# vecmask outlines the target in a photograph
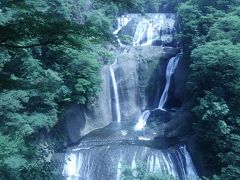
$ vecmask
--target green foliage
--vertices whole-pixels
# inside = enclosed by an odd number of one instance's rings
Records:
[[[218,162],[218,163],[213,163],[205,165],[210,169],[218,169],[218,165],[219,161],[217,155],[219,152],[219,148],[221,148],[222,144],[222,139],[224,139],[230,134],[231,130],[231,129],[228,123],[229,112],[229,108],[224,100],[210,92],[205,92],[205,96],[203,98],[199,98],[199,103],[193,110],[197,118],[195,122],[194,127],[196,134],[198,137],[199,141],[202,145],[202,146],[207,148],[208,149],[203,148],[203,152],[206,153],[205,160]]]
[[[227,16],[221,19],[217,22],[214,25],[211,29],[209,33],[209,38],[212,40],[219,40],[228,39],[232,41],[234,43],[240,43],[239,35],[240,31],[240,16],[230,15]]]
[[[240,60],[239,29],[240,20],[239,17],[239,8],[240,2],[237,0],[232,1],[216,0],[211,1],[203,0],[187,0],[180,3],[178,10],[178,14],[180,18],[182,26],[182,35],[185,53],[185,57],[191,58],[191,71],[188,83],[189,91],[195,101],[194,103],[193,112],[195,116],[194,121],[194,128],[206,170],[207,170],[210,178],[214,173],[213,179],[239,179],[240,166],[239,157],[239,145],[240,137],[237,135],[240,133],[239,118],[240,113],[239,108],[239,100],[240,90],[239,86],[240,78]]]
[[[119,9],[119,13],[144,13],[156,13],[160,11],[160,7],[167,5],[172,8],[169,12],[173,12],[175,10],[174,8],[177,2],[177,0],[98,0],[98,2],[106,2],[112,5],[114,4],[113,9],[115,9],[117,7]],[[109,11],[112,12],[117,12],[115,11]]]
[[[106,15],[110,8],[108,4],[97,5],[93,2],[81,0],[80,1],[70,0],[57,0],[43,1],[25,0],[17,1],[13,0],[11,1],[0,1],[0,10],[1,15],[0,24],[0,85],[1,89],[0,94],[0,117],[1,121],[0,134],[0,179],[61,179],[56,172],[57,165],[48,157],[55,151],[55,139],[51,139],[51,143],[47,142],[46,134],[52,133],[57,130],[53,127],[60,127],[62,115],[66,106],[71,103],[78,103],[84,105],[93,103],[100,89],[100,72],[101,64],[106,63],[111,55],[104,47],[105,43],[112,40],[111,26],[114,15],[112,14]],[[62,142],[66,139],[62,136]],[[113,2],[110,7],[114,7]]]
[[[143,163],[137,163],[137,164],[136,168],[132,169],[131,167],[125,166],[126,167],[122,168],[122,172],[121,179],[124,180],[158,180],[174,180],[177,178],[175,178],[171,175],[170,175],[165,172],[160,172],[156,173],[152,172],[147,172],[147,168],[145,164]]]
[[[205,45],[200,46],[192,51],[192,59],[193,63],[191,65],[192,73],[190,76],[190,85],[192,92],[198,96],[205,90],[213,90],[220,93],[223,93],[223,96],[231,98],[232,92],[233,87],[238,83],[240,76],[239,72],[240,46],[233,45],[230,41],[214,41],[205,44]]]
[[[198,29],[200,22],[199,18],[201,17],[201,14],[196,5],[193,5],[189,3],[183,3],[185,4],[181,4],[179,8],[177,13],[180,19],[181,19],[182,27],[181,38],[185,46],[191,49],[193,48],[192,46],[192,42],[194,38],[195,37],[199,37],[200,39]]]

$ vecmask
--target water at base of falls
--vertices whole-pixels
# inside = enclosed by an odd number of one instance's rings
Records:
[[[168,174],[177,179],[183,180],[187,179],[192,180],[196,180],[196,171],[190,156],[185,145],[179,145],[171,148],[160,150],[157,145],[159,143],[154,140],[155,133],[149,129],[145,129],[141,131],[136,132],[136,126],[134,126],[135,122],[124,122],[120,123],[115,122],[104,128],[96,130],[84,137],[81,141],[79,145],[68,149],[65,157],[66,163],[63,170],[63,175],[69,180],[120,180],[124,175],[124,168],[129,167],[134,171],[140,163],[144,163],[146,167],[146,172],[152,172],[160,174]],[[148,110],[143,112],[141,118],[144,124],[150,113]]]
[[[146,172],[165,173],[170,175],[178,179],[185,180],[186,176],[191,180],[196,180],[196,172],[190,156],[185,145],[180,145],[170,149],[160,150],[153,146],[154,143],[147,140],[141,140],[141,138],[137,136],[133,128],[129,130],[129,127],[134,127],[130,124],[121,125],[114,123],[107,127],[91,133],[84,138],[78,146],[69,149],[65,157],[66,161],[66,165],[64,166],[63,175],[69,180],[120,180],[124,173],[124,168],[129,167],[134,170],[138,165],[138,164],[145,163],[146,167]],[[128,136],[122,135],[121,131],[126,131]],[[151,137],[150,133],[149,137]]]

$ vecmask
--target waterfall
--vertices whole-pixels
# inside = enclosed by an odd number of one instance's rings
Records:
[[[141,45],[141,41],[137,42],[139,43],[134,43],[135,46],[139,46],[139,45],[143,46],[152,45],[154,38],[154,29],[155,27],[153,26],[153,22],[149,21],[147,21],[148,24],[146,30],[146,42],[142,44]],[[141,35],[141,39],[144,40],[145,35],[145,31],[144,34]]]
[[[162,13],[158,14],[150,13],[148,14],[147,14],[143,17],[141,17],[137,14],[130,14],[124,15],[118,18],[118,27],[114,32],[114,34],[118,34],[130,21],[135,21],[133,20],[141,18],[140,19],[137,23],[135,31],[133,37],[133,45],[136,46],[142,46],[151,45],[155,41],[160,41],[160,44],[163,45],[170,43],[173,39],[176,33],[175,22],[175,18],[176,20],[175,14],[168,13],[164,14]]]
[[[160,36],[161,41],[161,45],[164,45],[164,43],[168,42],[172,35],[176,33],[176,28],[174,27],[175,21],[175,16],[171,15],[172,16],[168,16],[165,14],[149,14],[147,15],[152,18],[146,19],[144,19],[138,23],[134,36],[133,41],[133,45],[135,46],[139,46],[152,45],[152,44],[154,40],[154,34],[156,37],[156,31],[158,32],[157,36]],[[164,110],[163,108],[167,100],[168,94],[168,90],[170,86],[171,77],[175,70],[177,66],[179,59],[179,55],[177,55],[177,56],[170,59],[167,67],[166,74],[166,83],[164,91],[160,99],[158,109]],[[151,112],[149,111],[144,111],[141,115],[135,127],[135,130],[142,130],[146,124],[148,118]],[[145,36],[147,41],[144,44]]]
[[[119,101],[118,88],[115,75],[114,71],[113,67],[114,69],[114,64],[115,66],[117,62],[117,58],[114,63],[110,66],[110,70],[112,82],[114,94],[115,100],[115,105],[117,118],[117,122],[121,122],[121,118],[120,105]]]
[[[178,179],[183,180],[187,179],[192,180],[197,180],[196,172],[191,160],[189,153],[187,151],[186,146],[180,146],[175,149],[164,151],[159,150],[141,146],[131,146],[114,144],[109,146],[105,148],[101,146],[95,146],[94,147],[92,143],[90,150],[77,150],[69,152],[66,157],[66,165],[64,166],[63,175],[67,176],[69,180],[109,180],[120,179],[122,172],[123,162],[127,162],[133,170],[137,167],[139,162],[146,162],[146,168],[147,172],[150,172],[162,174],[168,174]],[[112,171],[115,166],[116,170]]]
[[[121,178],[122,171],[121,173],[122,169],[122,154],[120,153],[121,154],[118,162],[117,169],[117,178],[115,179],[120,180]]]
[[[159,102],[158,109],[165,111],[164,107],[168,97],[169,89],[171,82],[172,75],[173,75],[175,70],[177,67],[178,63],[180,59],[181,54],[182,53],[178,54],[174,57],[171,58],[168,63],[166,71],[166,82],[164,90],[162,94]],[[147,120],[150,115],[151,111],[147,110],[143,112],[137,122],[136,127],[135,125],[135,130],[140,131],[138,130],[142,130],[145,127]]]
[[[126,25],[127,25],[127,24],[131,19],[131,17],[125,16],[123,15],[122,17],[118,18],[118,28],[112,33],[114,34],[118,34],[118,33],[122,28],[123,27]]]
[[[76,154],[70,153],[71,154],[67,154],[65,158],[67,163],[67,166],[64,166],[63,174],[66,174],[68,176],[77,176],[78,174],[76,173],[78,168],[76,167],[77,163],[76,164],[77,160],[76,158],[77,158]]]
[[[136,123],[135,130],[137,130],[138,131],[143,129],[145,126],[148,118],[151,112],[152,111],[146,110],[141,114],[141,115],[138,120],[137,125]]]
[[[147,40],[146,45],[152,45],[153,40],[153,36],[154,34],[153,33],[154,29],[153,24],[154,23],[150,22],[148,24],[147,36]]]
[[[166,71],[166,82],[165,87],[159,102],[158,109],[164,110],[165,111],[164,107],[168,97],[168,92],[170,85],[172,76],[174,73],[175,69],[176,69],[180,58],[180,54],[176,55],[176,56],[171,58],[168,63]]]
[[[138,119],[134,116],[125,121],[125,116],[123,119],[124,112],[132,109],[123,108],[125,103],[121,103],[121,110],[118,88],[118,84],[116,80],[116,67],[120,68],[117,57],[115,61],[110,67],[110,75],[113,91],[114,102],[112,103],[115,107],[116,121],[112,122],[109,126],[94,131],[83,137],[77,146],[67,149],[65,156],[65,164],[62,173],[67,180],[118,180],[122,178],[124,171],[124,167],[132,168],[133,176],[140,163],[144,163],[144,167],[145,173],[151,173],[171,175],[174,179],[183,180],[187,179],[192,180],[197,180],[197,174],[189,152],[184,144],[176,145],[167,149],[159,149],[159,143],[154,138],[157,133],[145,128],[147,121],[152,111],[146,110],[142,112]],[[134,46],[149,46],[155,44],[163,46],[172,42],[175,32],[175,14],[147,14],[143,17],[136,14],[129,14],[118,18],[118,28],[113,32],[116,34],[121,33],[121,29],[128,25],[130,21],[134,21],[136,26],[132,36]],[[163,110],[169,95],[169,90],[172,76],[178,64],[181,53],[169,60],[166,70],[166,82],[164,90],[160,99],[158,108]],[[135,51],[144,47],[131,48]],[[130,54],[124,50],[123,55]],[[136,79],[129,78],[126,80],[133,81]],[[138,106],[136,112],[140,112]],[[137,119],[137,123],[133,120]]]
[[[137,26],[137,28],[134,35],[133,40],[133,45],[136,46],[140,45],[143,40],[144,40],[144,36],[147,30],[148,26],[148,21],[146,20],[144,20],[140,22]]]
[[[197,173],[195,169],[190,155],[186,148],[186,146],[185,146],[181,148],[182,151],[186,160],[186,169],[187,173],[185,174],[188,174],[189,179],[197,179],[196,175]]]

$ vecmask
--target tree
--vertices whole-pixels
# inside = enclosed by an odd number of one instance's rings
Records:
[[[233,15],[229,15],[221,19],[217,22],[214,25],[210,30],[209,33],[209,38],[212,40],[221,40],[225,39],[230,40],[235,44],[240,42],[239,36],[238,36],[240,32],[239,33],[240,23],[240,16]]]
[[[240,46],[233,45],[230,41],[215,41],[207,43],[193,50],[192,54],[192,58],[193,62],[191,65],[192,72],[190,76],[190,80],[189,83],[194,94],[201,93],[207,90],[215,90],[216,92],[223,93],[223,96],[230,99],[235,85],[238,84],[239,78],[239,60],[240,56],[239,49],[240,51]]]
[[[240,113],[239,108],[240,82],[240,56],[239,52],[240,50],[238,33],[239,31],[239,8],[240,2],[237,0],[230,1],[218,0],[209,1],[205,0],[187,0],[181,2],[178,8],[178,13],[182,28],[182,36],[185,53],[185,58],[189,58],[191,71],[188,82],[189,91],[193,100],[194,124],[194,128],[200,150],[200,155],[203,159],[206,171],[208,171],[208,176],[214,179],[238,179],[240,170],[239,155],[238,147],[240,139],[238,135],[240,133],[239,118]]]
[[[61,124],[61,117],[66,106],[70,103],[75,102],[84,105],[94,102],[100,87],[101,80],[99,75],[102,62],[103,56],[110,55],[106,50],[102,44],[112,40],[111,29],[111,23],[112,19],[107,17],[104,10],[100,10],[101,6],[97,6],[87,1],[59,0],[44,1],[24,0],[18,1],[13,0],[0,2],[0,8],[2,17],[0,21],[0,84],[1,88],[0,95],[0,117],[1,121],[0,134],[1,149],[0,152],[0,179],[44,179],[59,179],[60,177],[55,174],[56,167],[54,162],[49,160],[49,155],[53,153],[55,148],[54,139],[50,142],[46,140],[46,135],[55,130],[55,126],[59,123]],[[81,12],[77,12],[80,8]]]

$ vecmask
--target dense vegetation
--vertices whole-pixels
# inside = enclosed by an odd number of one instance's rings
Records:
[[[55,171],[55,163],[49,160],[49,154],[55,150],[56,144],[53,135],[51,142],[46,140],[49,134],[59,134],[62,117],[65,107],[74,102],[84,105],[94,102],[99,89],[100,82],[99,73],[102,64],[111,56],[105,48],[107,43],[114,40],[111,34],[111,27],[117,15],[126,12],[158,12],[160,7],[167,2],[171,8],[176,8],[180,21],[182,29],[179,37],[182,41],[185,57],[191,60],[191,72],[188,83],[193,103],[194,127],[205,168],[209,172],[205,173],[210,178],[231,180],[240,178],[240,81],[240,0],[181,0],[96,0],[91,2],[84,0],[2,0],[0,4],[0,88],[0,116],[1,120],[0,133],[0,179],[60,179],[59,175]],[[57,142],[64,141],[64,137],[57,136]]]
[[[210,178],[227,180],[234,179],[239,179],[240,175],[240,114],[239,105],[240,101],[239,97],[240,93],[240,43],[239,39],[240,17],[239,0],[228,1],[224,0],[215,0],[211,1],[203,0],[187,0],[179,4],[178,9],[178,14],[180,18],[182,29],[181,37],[183,41],[183,45],[185,52],[185,56],[191,60],[191,72],[188,83],[192,98],[194,102],[193,111],[195,115],[195,120],[194,127],[202,157],[207,174]]]
[[[170,175],[163,171],[164,172],[159,172],[155,173],[151,172],[147,172],[147,165],[143,162],[138,162],[135,168],[129,167],[125,165],[126,166],[122,167],[122,174],[120,178],[122,180],[177,180],[174,176]]]
[[[103,47],[104,42],[108,41],[111,37],[111,19],[106,17],[104,10],[101,6],[97,6],[86,1],[68,1],[54,0],[48,1],[22,0],[0,1],[0,12],[1,16],[0,23],[0,47],[1,51],[0,56],[0,115],[1,119],[0,134],[0,179],[44,179],[60,179],[53,174],[55,165],[48,158],[50,152],[54,150],[55,145],[46,140],[46,134],[52,131],[61,118],[64,109],[70,102],[77,102],[82,105],[93,102],[99,89],[99,85],[101,80],[98,76],[103,59],[110,55]],[[59,129],[55,127],[55,132]],[[59,130],[59,137],[61,134]]]

